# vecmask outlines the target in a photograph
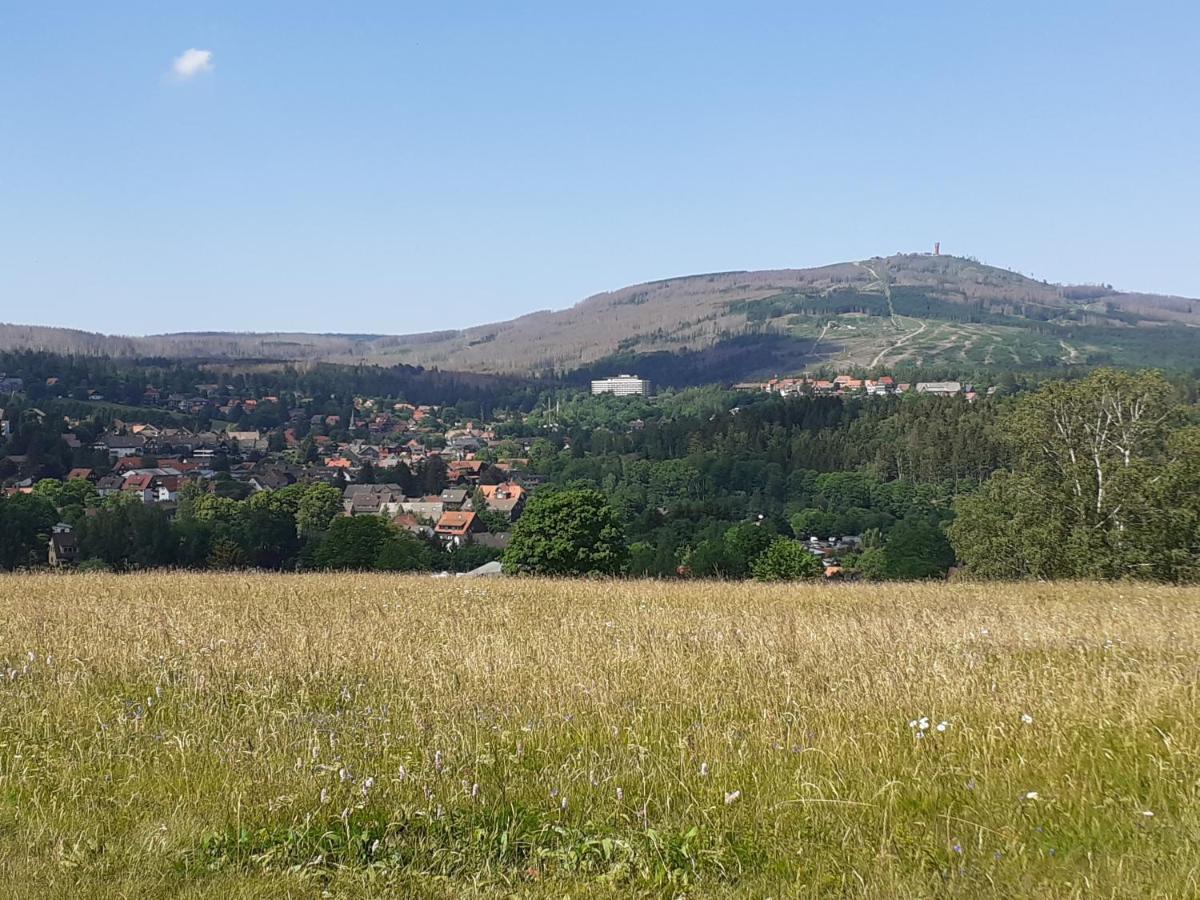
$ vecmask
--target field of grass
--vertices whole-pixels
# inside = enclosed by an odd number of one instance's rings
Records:
[[[9,576],[0,583],[0,895],[17,897],[626,897],[1195,897],[1200,890],[1200,590],[1123,585],[803,586],[462,580],[374,576],[195,575]]]

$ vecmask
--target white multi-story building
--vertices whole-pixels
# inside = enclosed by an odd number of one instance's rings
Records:
[[[636,395],[649,396],[651,389],[650,380],[642,379],[634,375],[622,374],[617,376],[591,381],[591,393],[595,395],[609,393],[621,396],[631,396]]]

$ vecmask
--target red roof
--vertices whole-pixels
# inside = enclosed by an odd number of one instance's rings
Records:
[[[514,483],[506,483],[497,485],[482,485],[479,489],[486,500],[490,503],[495,500],[502,501],[506,500],[513,501],[517,500],[525,493],[523,488],[519,485]]]
[[[470,532],[477,516],[474,512],[444,512],[435,527],[435,531],[439,534],[454,536],[464,536]]]

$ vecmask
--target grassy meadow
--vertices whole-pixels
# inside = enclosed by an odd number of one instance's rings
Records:
[[[141,576],[12,576],[0,578],[0,895],[18,897],[1035,897],[1194,897],[1200,893],[1200,589],[1091,584],[765,587],[757,584],[479,580],[343,575],[298,576],[157,574]]]

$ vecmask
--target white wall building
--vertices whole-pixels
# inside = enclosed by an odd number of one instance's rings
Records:
[[[649,396],[651,389],[650,380],[642,379],[634,375],[623,374],[613,377],[595,380],[591,381],[591,393],[595,395],[609,393],[621,396],[631,396],[636,395]]]

